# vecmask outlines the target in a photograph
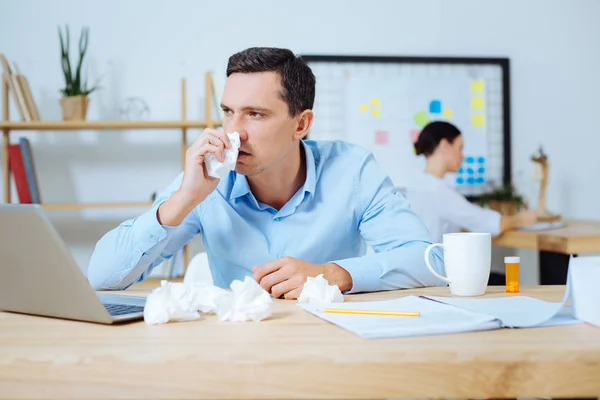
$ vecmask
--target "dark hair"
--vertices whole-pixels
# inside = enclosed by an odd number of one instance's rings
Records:
[[[234,73],[277,72],[281,78],[282,90],[280,94],[281,98],[287,103],[290,115],[295,116],[305,110],[313,108],[315,93],[315,77],[312,71],[302,58],[295,56],[293,52],[287,49],[263,47],[253,47],[234,54],[229,59],[227,67],[227,77]]]
[[[438,146],[442,139],[447,139],[451,144],[461,133],[457,127],[450,123],[442,121],[434,121],[429,123],[423,128],[414,144],[415,151],[417,155],[423,154],[427,156],[431,155]]]

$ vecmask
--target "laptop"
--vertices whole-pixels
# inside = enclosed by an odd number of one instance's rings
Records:
[[[0,311],[10,312],[106,324],[136,320],[143,318],[145,297],[123,295],[95,291],[92,287],[40,206],[35,204],[0,205]]]

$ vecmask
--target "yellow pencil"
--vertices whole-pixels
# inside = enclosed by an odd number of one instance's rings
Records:
[[[334,308],[326,308],[321,311],[326,313],[345,314],[359,314],[366,315],[389,316],[420,316],[420,312],[406,312],[398,311],[376,310],[364,310],[356,309]]]

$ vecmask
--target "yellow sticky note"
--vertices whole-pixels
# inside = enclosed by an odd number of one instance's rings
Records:
[[[376,98],[375,98],[371,100],[372,105],[377,106],[379,106],[381,103],[380,99]]]
[[[471,101],[471,105],[472,109],[476,110],[480,110],[484,109],[484,99],[481,97],[472,97]]]
[[[485,119],[484,115],[480,114],[477,114],[472,116],[472,121],[473,127],[483,127],[485,124]]]
[[[476,80],[472,82],[472,92],[479,93],[483,93],[485,88],[484,81],[485,80]]]
[[[443,113],[444,115],[444,116],[448,117],[452,117],[453,115],[453,111],[448,109],[446,111],[445,109]]]
[[[364,112],[368,111],[368,107],[369,108],[367,104],[363,104],[360,106],[360,110]]]
[[[380,117],[381,113],[380,110],[373,110],[372,112],[372,116],[375,117]]]

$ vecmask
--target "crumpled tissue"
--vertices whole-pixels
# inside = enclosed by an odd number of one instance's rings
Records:
[[[329,285],[329,283],[321,274],[316,277],[308,277],[306,282],[300,295],[298,298],[298,303],[322,303],[343,302],[344,298],[338,286],[336,285]]]
[[[252,277],[246,277],[243,282],[238,280],[232,282],[230,291],[205,283],[181,283],[169,282],[165,280],[161,281],[161,286],[157,288],[148,296],[144,310],[144,321],[148,324],[162,324],[171,321],[190,321],[199,319],[202,313],[216,313],[220,321],[230,321],[239,322],[251,320],[257,322],[269,317],[272,313],[272,298]]]
[[[205,158],[205,163],[208,175],[215,178],[222,179],[227,173],[235,168],[239,151],[239,148],[241,144],[240,137],[238,132],[231,133],[226,133],[231,143],[231,148],[225,148],[224,153],[224,162],[219,162],[214,154],[208,153]]]

